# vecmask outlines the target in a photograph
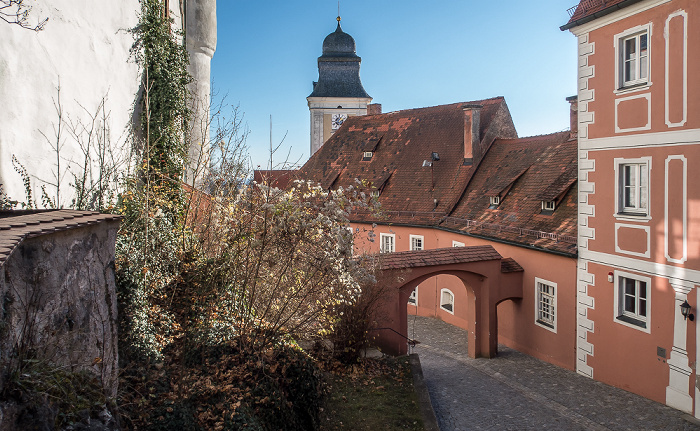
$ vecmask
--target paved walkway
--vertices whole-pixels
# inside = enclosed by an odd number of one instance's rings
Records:
[[[683,413],[660,404],[549,364],[500,345],[498,357],[491,359],[472,359],[467,356],[467,332],[436,319],[409,316],[408,328],[409,336],[422,342],[413,351],[419,354],[425,380],[441,431],[468,430],[700,430],[700,427],[683,419]]]

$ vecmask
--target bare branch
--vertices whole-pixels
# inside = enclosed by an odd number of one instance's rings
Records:
[[[29,24],[29,17],[32,7],[25,4],[25,0],[0,0],[0,19],[7,23],[17,25],[22,28],[32,30],[37,32],[43,30],[45,25],[49,19],[48,17],[40,21],[38,20],[36,25]]]

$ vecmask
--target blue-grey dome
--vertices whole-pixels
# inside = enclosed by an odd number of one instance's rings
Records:
[[[323,44],[323,54],[318,58],[319,80],[314,83],[313,91],[309,97],[330,97],[371,98],[363,88],[359,75],[361,59],[356,53],[356,47],[354,39],[348,34],[342,31],[338,18],[338,25],[336,30],[325,38]]]
[[[323,57],[352,57],[356,56],[356,47],[354,39],[348,34],[343,31],[340,25],[340,22],[338,22],[337,28],[334,32],[329,34],[324,40],[323,45]]]

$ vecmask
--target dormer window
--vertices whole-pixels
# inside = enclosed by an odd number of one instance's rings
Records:
[[[541,205],[542,211],[542,213],[547,213],[551,214],[555,209],[556,205],[555,201],[542,201]]]
[[[488,199],[490,203],[488,208],[491,209],[496,209],[500,204],[500,196],[492,196]]]
[[[373,190],[370,192],[370,196],[372,197],[376,197],[377,199],[380,195],[380,194],[379,190]]]
[[[362,161],[367,161],[371,160],[372,156],[373,156],[373,152],[369,151],[367,151],[363,153],[363,156]]]

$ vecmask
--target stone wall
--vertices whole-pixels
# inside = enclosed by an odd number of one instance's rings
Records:
[[[108,220],[26,238],[14,248],[2,267],[0,274],[0,297],[3,301],[0,338],[0,361],[2,376],[23,355],[34,355],[39,359],[73,370],[89,369],[101,377],[107,397],[116,397],[118,381],[117,324],[117,301],[114,274],[114,254],[118,220]]]

